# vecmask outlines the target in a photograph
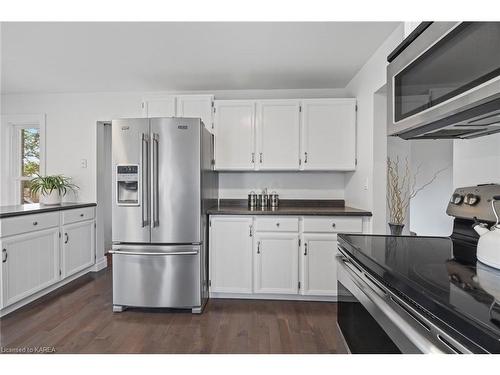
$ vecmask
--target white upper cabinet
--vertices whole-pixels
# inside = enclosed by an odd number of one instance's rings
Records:
[[[215,101],[215,168],[218,170],[253,170],[256,161],[255,148],[255,101],[225,100],[223,101]]]
[[[144,100],[142,104],[143,112],[143,116],[148,118],[155,117],[172,117],[176,116],[176,96],[164,96],[166,97],[151,98]]]
[[[296,100],[265,100],[257,102],[257,143],[256,158],[258,159],[256,165],[258,170],[299,170],[300,144],[300,101]]]
[[[190,117],[201,118],[206,128],[211,132],[213,132],[213,101],[214,99],[213,95],[185,95],[181,96],[177,96],[177,106],[176,117]]]
[[[347,171],[354,170],[356,165],[356,99],[306,99],[302,101],[302,164],[303,170],[326,170]]]

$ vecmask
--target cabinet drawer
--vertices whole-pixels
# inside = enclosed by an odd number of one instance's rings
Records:
[[[284,232],[298,232],[299,226],[299,218],[268,217],[270,218],[256,218],[255,225],[256,231],[261,231]]]
[[[87,220],[94,219],[94,207],[87,207],[83,208],[67,210],[66,210],[62,212],[63,221],[63,225],[66,224],[82,221]]]
[[[0,236],[2,237],[45,229],[59,226],[59,212],[51,212],[49,213],[44,213],[28,215],[24,215],[15,217],[1,219],[0,231],[1,230]]]
[[[341,232],[362,232],[362,217],[337,217],[319,218],[315,218],[305,217],[303,223],[303,231],[306,232],[334,233]]]

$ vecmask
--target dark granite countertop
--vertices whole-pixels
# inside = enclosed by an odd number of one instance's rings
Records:
[[[32,214],[49,212],[72,209],[79,208],[96,206],[96,203],[72,202],[68,202],[57,205],[26,204],[20,205],[0,206],[0,218],[12,217],[16,216]]]
[[[338,234],[339,245],[352,256],[371,274],[408,302],[412,303],[430,319],[458,341],[475,353],[500,353],[500,271],[477,262],[472,262],[463,257],[464,247],[461,240],[445,237],[365,235],[349,234]]]
[[[284,215],[307,216],[372,216],[371,212],[351,207],[345,206],[343,200],[280,200],[280,204],[278,208],[274,209],[268,208],[263,209],[259,207],[251,209],[248,206],[246,200],[236,199],[224,199],[219,201],[219,205],[208,209],[208,214],[217,215]]]

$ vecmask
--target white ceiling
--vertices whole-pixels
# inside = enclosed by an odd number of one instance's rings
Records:
[[[1,38],[1,93],[44,92],[136,91],[255,89],[343,88],[384,40],[399,25],[394,22],[250,23],[111,23],[2,23]]]

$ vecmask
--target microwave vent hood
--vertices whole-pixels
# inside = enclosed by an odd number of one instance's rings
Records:
[[[438,120],[394,135],[407,140],[414,139],[470,139],[493,134],[500,132],[500,98],[488,102]]]
[[[387,115],[388,122],[387,134],[405,139],[467,139],[480,137],[500,132],[500,22],[423,22],[388,56],[387,77],[388,110]]]

